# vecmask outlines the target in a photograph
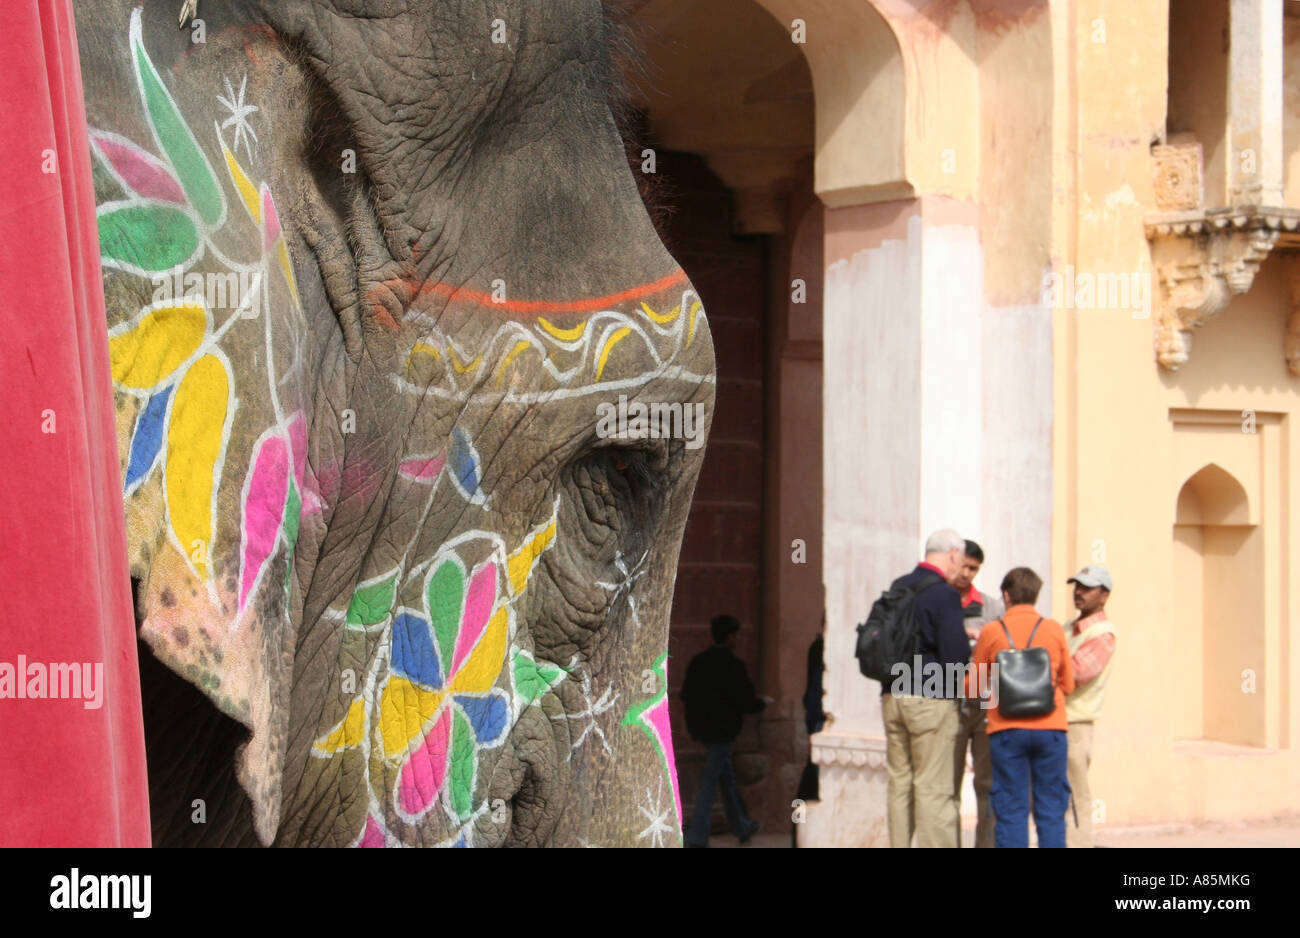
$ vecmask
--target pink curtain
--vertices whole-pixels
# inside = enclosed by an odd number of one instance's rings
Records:
[[[0,846],[148,846],[150,838],[142,719],[95,211],[78,54],[70,0],[4,0],[0,35],[0,327],[0,539],[0,585],[7,601],[0,617]]]

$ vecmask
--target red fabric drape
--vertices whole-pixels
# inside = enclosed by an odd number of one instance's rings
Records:
[[[7,600],[0,621],[0,812],[0,846],[148,846],[149,824],[142,719],[93,191],[76,40],[70,0],[5,0],[0,35],[0,321],[0,409],[0,584]],[[30,691],[34,668],[60,683],[59,665],[71,664],[93,679],[96,664],[102,664],[101,706],[93,708],[92,686],[80,687],[81,699],[15,698],[17,681]],[[27,668],[5,685],[5,666]],[[62,691],[77,690],[65,668]]]

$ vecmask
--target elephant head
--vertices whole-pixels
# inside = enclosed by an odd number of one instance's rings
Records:
[[[611,106],[617,34],[599,0],[481,3],[456,0],[245,0],[199,5],[199,19],[176,28],[177,3],[98,0],[76,8],[91,133],[131,560],[141,635],[158,659],[241,725],[235,788],[216,784],[229,758],[195,710],[145,694],[168,713],[170,732],[149,738],[156,839],[183,842],[348,845],[677,844],[681,813],[667,712],[667,632],[676,563],[714,401],[713,348],[699,298],[656,234],[638,194]]]

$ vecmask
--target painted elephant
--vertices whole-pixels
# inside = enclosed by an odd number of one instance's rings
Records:
[[[154,833],[156,843],[316,845],[678,845],[681,813],[667,709],[666,634],[677,560],[715,395],[713,348],[700,301],[650,223],[615,120],[620,32],[599,0],[333,0],[205,0],[178,30],[179,0],[85,0],[76,10],[92,148],[130,552],[140,630]]]

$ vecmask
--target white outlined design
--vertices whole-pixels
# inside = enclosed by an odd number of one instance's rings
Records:
[[[436,320],[424,312],[411,312],[404,318],[428,330],[408,355],[406,373],[390,377],[395,387],[406,393],[435,396],[450,400],[503,400],[507,402],[532,403],[640,386],[656,379],[702,384],[716,382],[713,376],[693,373],[670,363],[693,342],[697,318],[705,315],[694,290],[686,289],[674,311],[659,315],[643,301],[631,313],[612,309],[594,313],[580,325],[567,330],[556,328],[543,317],[530,325],[515,321],[503,322],[467,365],[468,353],[438,328]],[[524,359],[524,346],[539,353],[542,372],[555,384],[554,388],[521,392],[505,386],[511,365]],[[638,376],[601,381],[616,351],[626,347],[629,341],[639,342],[648,355],[650,365]],[[410,374],[418,355],[434,359],[433,379],[426,383],[411,381]]]
[[[526,591],[526,585],[542,556],[555,544],[561,499],[557,494],[548,520],[532,528],[511,553],[500,535],[483,529],[465,532],[444,542],[431,556],[405,570],[396,567],[359,583],[357,589],[394,580],[393,604],[381,622],[365,626],[347,626],[348,632],[378,634],[378,643],[359,694],[355,695],[339,721],[316,738],[310,755],[326,760],[359,749],[367,779],[368,818],[354,842],[357,846],[381,833],[387,846],[401,845],[401,836],[389,827],[389,820],[414,827],[427,820],[434,804],[443,806],[438,815],[450,821],[455,832],[439,845],[474,844],[473,826],[489,809],[488,798],[478,796],[491,782],[481,771],[481,752],[504,746],[523,709],[537,703],[523,698],[515,685],[518,623],[514,604]],[[449,763],[436,796],[417,811],[407,812],[402,803],[402,773],[409,759],[422,747],[440,720],[460,714],[468,725],[473,723],[463,701],[496,699],[505,719],[491,738],[473,737],[473,785],[468,817],[458,813],[453,802]],[[401,677],[435,702],[402,748],[390,753],[385,746],[381,703],[387,683],[401,676],[393,667],[394,622],[403,615],[414,617],[430,629],[430,641],[437,657],[442,687],[422,689],[409,677]],[[486,624],[469,647],[459,650],[459,629],[450,649],[442,647],[428,605],[430,579],[448,562],[458,570],[463,591],[459,627],[463,630],[472,581],[486,568],[495,567],[495,584]],[[494,620],[504,612],[504,655],[492,686],[483,691],[457,688],[458,679],[488,635]],[[589,704],[596,714],[612,709],[618,696],[607,691]],[[483,558],[470,567],[463,558],[467,548],[476,548],[472,555]],[[328,618],[341,624],[348,613],[335,609]],[[562,669],[549,683],[548,690],[568,676]],[[422,600],[401,604],[397,596],[411,597],[417,591]],[[350,715],[361,729],[354,735],[347,730]],[[449,730],[446,755],[449,760],[454,741]],[[610,751],[598,725],[593,729]]]

